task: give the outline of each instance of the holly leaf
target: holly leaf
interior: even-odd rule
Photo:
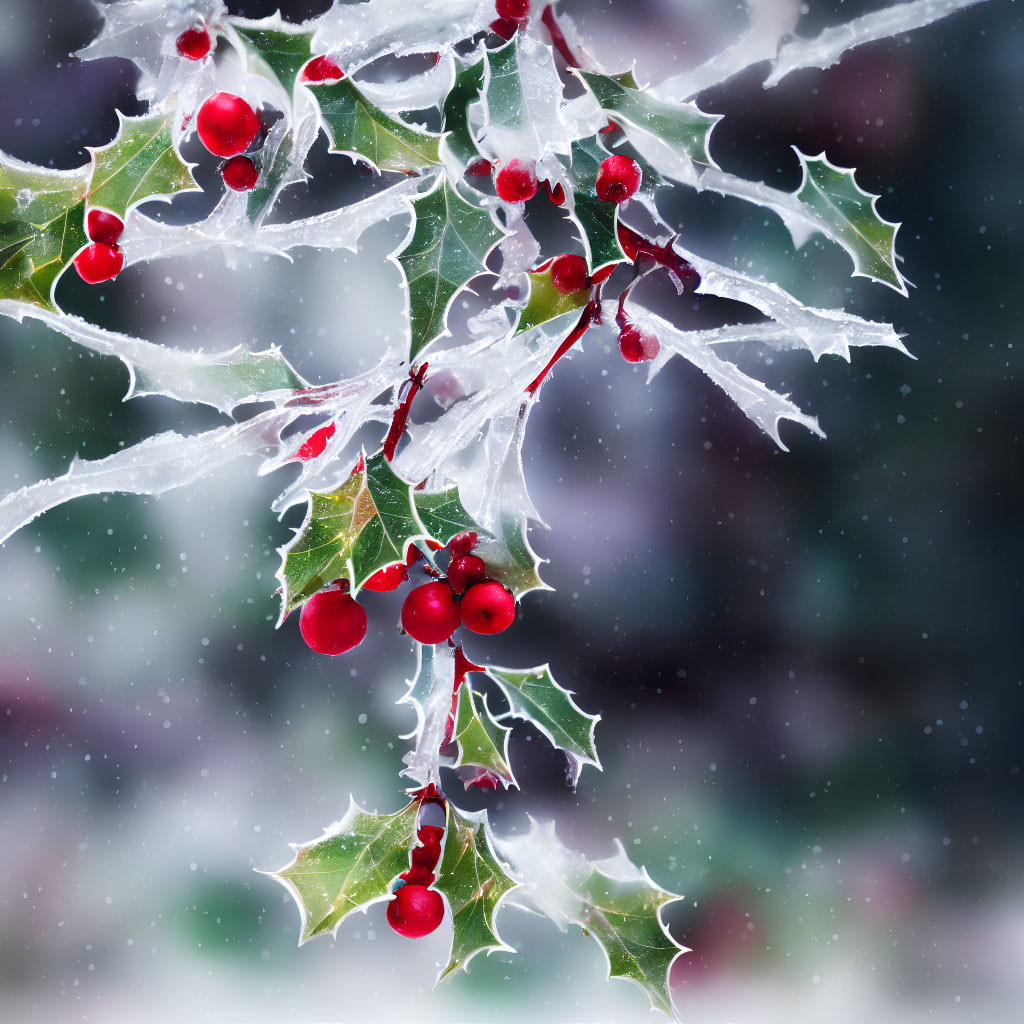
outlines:
[[[382,453],[368,459],[336,490],[329,493],[311,493],[306,520],[293,541],[280,551],[284,559],[277,576],[282,585],[282,617],[338,578],[348,578],[353,596],[378,569],[404,561],[409,546],[419,540],[434,540],[443,545],[464,529],[479,529],[460,504],[456,490],[432,494],[419,491],[396,475]],[[421,505],[429,526],[424,522],[420,510]]]
[[[512,730],[502,726],[493,718],[487,705],[486,696],[473,690],[466,684],[460,688],[453,740],[459,745],[459,754],[455,766],[472,765],[487,769],[500,778],[506,788],[518,785],[509,765],[508,742]]]
[[[506,716],[499,716],[499,721],[508,716],[527,721],[537,728],[556,748],[562,750],[569,760],[571,785],[575,788],[583,765],[590,764],[602,771],[594,740],[595,729],[602,716],[586,714],[575,702],[572,693],[559,685],[552,676],[548,665],[529,670],[520,670],[492,667],[485,669],[491,679],[499,685],[511,708]]]
[[[878,214],[876,204],[879,197],[860,188],[855,179],[855,170],[840,168],[830,162],[824,152],[812,158],[796,150],[804,177],[795,197],[810,211],[820,230],[837,243],[850,255],[855,267],[854,276],[863,276],[891,287],[905,295],[907,291],[905,280],[897,267],[895,249],[895,237],[900,224],[887,221]]]
[[[486,271],[485,261],[490,251],[505,237],[488,212],[466,201],[442,177],[430,191],[412,203],[415,216],[415,227],[411,238],[397,258],[408,282],[410,299],[411,342],[410,359],[415,359],[434,341],[446,332],[448,312],[458,292],[475,276]]]
[[[270,17],[256,21],[231,19],[231,24],[243,43],[251,68],[280,85],[290,99],[293,95],[296,82],[302,69],[313,57],[312,46],[313,32],[303,31],[301,26],[289,24],[278,13]]]
[[[294,897],[301,915],[300,945],[319,935],[337,932],[342,922],[352,913],[389,899],[399,875],[409,868],[409,851],[415,840],[419,801],[413,801],[399,812],[389,815],[364,812],[350,796],[350,807],[341,821],[325,832],[322,837],[308,844],[291,844],[296,853],[293,861],[278,871],[262,872],[282,883]]]
[[[490,836],[486,812],[460,812],[448,802],[445,844],[435,886],[447,900],[452,915],[453,939],[449,962],[441,972],[437,981],[444,980],[460,970],[468,970],[469,963],[478,953],[499,951],[516,952],[498,936],[495,919],[503,899],[517,887],[517,883],[494,852]]]
[[[452,154],[460,171],[464,171],[469,164],[480,156],[469,120],[468,110],[470,105],[479,99],[484,77],[484,60],[480,59],[459,71],[443,105],[443,148]]]
[[[521,313],[519,323],[515,333],[520,334],[540,325],[564,315],[582,310],[587,304],[592,294],[589,286],[568,294],[561,293],[552,282],[553,262],[542,269],[528,273],[530,284],[530,294],[527,304]]]
[[[170,196],[185,191],[199,191],[188,164],[182,161],[174,146],[172,128],[175,112],[170,112],[135,118],[118,114],[120,124],[117,137],[108,145],[90,150],[92,158],[92,172],[88,196],[90,205],[106,208],[124,219],[129,208],[147,199]]]
[[[523,886],[515,893],[515,904],[550,917],[563,932],[569,924],[576,924],[599,944],[607,960],[610,978],[621,978],[636,984],[649,999],[653,1010],[660,1010],[677,1020],[669,986],[669,972],[676,958],[688,949],[673,940],[661,920],[662,907],[682,898],[657,886],[644,869],[630,862],[618,840],[616,856],[594,863],[564,846],[555,835],[553,822],[541,827],[534,821],[528,834],[502,839],[497,845],[502,856],[508,859]]]
[[[439,147],[441,136],[411,126],[389,115],[369,101],[349,79],[336,82],[311,85],[311,89],[319,105],[323,121],[331,143],[330,151],[362,158],[378,171],[420,172],[431,166],[440,164]]]
[[[600,135],[573,142],[571,149],[571,164],[569,172],[573,195],[571,216],[579,227],[589,266],[593,273],[606,266],[625,261],[626,257],[618,239],[619,205],[597,198],[596,179],[602,162],[611,155],[602,143]]]
[[[695,185],[697,181],[697,171],[693,164],[713,165],[708,148],[710,133],[721,116],[705,114],[693,103],[670,103],[657,99],[648,91],[637,88],[632,76],[611,76],[575,70],[603,111],[620,124],[633,147],[665,176]]]

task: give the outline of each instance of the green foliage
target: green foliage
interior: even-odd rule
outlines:
[[[529,299],[520,316],[516,333],[520,334],[542,324],[570,313],[582,310],[590,299],[591,289],[586,287],[567,295],[559,291],[552,282],[552,265],[543,269],[529,273],[530,287]]]
[[[416,359],[434,341],[446,332],[448,311],[456,295],[472,278],[485,271],[485,259],[503,235],[489,213],[464,200],[443,177],[429,192],[412,203],[415,215],[415,228],[411,238],[398,257],[409,287],[411,332],[410,359]]]
[[[351,799],[349,810],[339,824],[315,842],[295,846],[295,859],[280,871],[266,873],[284,883],[297,902],[302,920],[300,944],[321,934],[334,933],[349,914],[390,897],[399,875],[409,868],[409,849],[414,845],[419,805],[415,800],[395,814],[385,815],[364,812]]]
[[[458,766],[467,765],[477,766],[491,771],[503,781],[506,786],[518,786],[509,765],[508,742],[511,730],[500,725],[493,717],[487,705],[486,696],[471,689],[466,683],[460,690],[453,739],[459,746]]]
[[[410,544],[430,539],[445,545],[456,533],[479,528],[458,500],[457,488],[437,493],[422,492],[396,475],[382,453],[370,458],[333,493],[311,493],[306,521],[294,540],[282,551],[283,560],[278,575],[283,587],[282,611],[284,615],[339,578],[349,579],[352,594],[357,594],[368,578],[381,569],[404,560]]]
[[[514,952],[498,935],[495,918],[503,899],[516,888],[517,883],[495,853],[490,839],[486,813],[460,812],[448,802],[444,852],[438,870],[435,886],[445,897],[451,910],[453,929],[453,942],[448,964],[442,970],[438,980],[444,980],[460,970],[468,970],[470,961],[480,953],[502,950]]]

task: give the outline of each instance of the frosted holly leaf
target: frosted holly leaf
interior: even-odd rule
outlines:
[[[615,77],[578,70],[576,74],[581,78],[600,107],[617,123],[621,125],[633,147],[665,176],[692,185],[696,184],[698,176],[693,164],[714,165],[708,149],[710,133],[721,116],[704,114],[696,105],[689,103],[671,103],[658,99],[648,91],[639,89],[631,77]]]
[[[487,705],[486,696],[475,691],[467,683],[460,688],[453,740],[460,746],[456,766],[473,765],[489,770],[500,779],[506,788],[518,786],[509,764],[508,745],[511,729],[501,726],[493,717]]]
[[[469,531],[484,532],[464,507],[459,495],[458,486],[442,492],[413,491],[413,499],[418,517],[424,528],[435,539],[444,538],[443,543],[460,533]]]
[[[120,130],[114,140],[106,146],[90,149],[92,160],[92,173],[88,196],[90,205],[108,209],[123,219],[131,207],[148,199],[168,197],[181,192],[199,190],[188,165],[181,160],[173,144],[172,131],[175,114],[171,112],[140,117],[126,117],[118,112]]]
[[[307,178],[303,164],[319,132],[316,108],[310,98],[297,100],[295,115],[289,123],[283,120],[274,125],[257,157],[260,176],[256,186],[247,196],[247,214],[251,222],[258,223],[270,212],[283,190],[290,185],[304,182]]]
[[[555,67],[552,48],[539,41],[517,33],[509,43],[497,49],[487,51],[483,90],[484,126],[481,149],[493,158],[501,162],[513,158],[536,161],[553,152],[565,154],[569,152],[568,127],[561,113],[563,88]]]
[[[582,310],[587,304],[591,295],[591,290],[588,286],[568,294],[564,294],[555,287],[552,281],[552,263],[540,270],[529,272],[530,292],[527,304],[521,313],[516,333],[521,334],[539,325],[570,313]]]
[[[442,150],[450,153],[458,165],[458,170],[463,173],[465,168],[480,155],[469,119],[469,106],[479,99],[484,77],[484,59],[480,59],[462,68],[458,73],[453,86],[443,104],[443,137]]]
[[[590,764],[602,771],[595,746],[594,733],[601,716],[587,714],[578,707],[571,692],[560,686],[553,678],[548,665],[529,670],[516,670],[488,666],[486,670],[491,679],[498,684],[509,703],[511,709],[508,715],[531,723],[558,749],[566,753],[569,760],[571,785],[575,787],[584,764]]]
[[[438,867],[435,887],[446,899],[452,915],[453,939],[449,962],[440,973],[438,981],[444,980],[460,970],[468,970],[471,960],[481,952],[491,953],[497,951],[516,952],[498,936],[495,918],[504,898],[517,887],[517,883],[495,853],[490,838],[486,812],[460,812],[448,802],[447,807],[446,835],[443,857]]]
[[[302,69],[314,56],[312,49],[313,31],[302,26],[288,23],[279,14],[257,21],[232,19],[230,24],[241,40],[252,69],[280,85],[289,99],[293,96],[297,80]]]
[[[77,252],[88,243],[84,225],[85,204],[90,178],[90,165],[72,170],[59,170],[34,166],[0,152],[0,298],[24,301],[53,311],[57,308],[53,295],[57,279]]]
[[[450,758],[441,756],[440,751],[446,735],[457,669],[454,652],[447,644],[427,645],[416,643],[415,647],[417,658],[417,670],[413,679],[408,681],[408,691],[395,703],[412,705],[416,713],[417,723],[415,729],[401,739],[415,739],[415,747],[402,758],[406,766],[400,774],[413,780],[420,786],[441,785],[440,770],[442,766],[450,766]]]
[[[428,193],[412,202],[415,215],[415,226],[411,238],[397,257],[409,286],[411,340],[410,359],[415,359],[434,341],[446,333],[448,312],[457,294],[474,277],[486,270],[485,259],[505,235],[487,211],[465,201],[443,176]]]
[[[349,78],[335,82],[311,84],[310,88],[318,103],[330,142],[330,151],[361,158],[380,171],[420,172],[429,167],[440,164],[439,150],[440,136],[411,126],[389,115],[370,102]]]
[[[419,491],[396,475],[382,453],[368,459],[336,490],[327,494],[311,493],[306,520],[295,538],[281,552],[284,561],[277,575],[282,584],[282,617],[338,578],[348,578],[354,596],[379,569],[404,561],[409,546],[417,541],[434,540],[444,545],[458,533],[476,526],[468,515],[452,515],[459,500],[448,491],[439,496]],[[417,508],[422,503],[430,528],[425,524]]]
[[[296,856],[291,863],[277,871],[260,872],[280,881],[293,896],[301,914],[300,945],[320,934],[336,934],[342,922],[352,913],[389,899],[399,875],[409,868],[409,851],[415,840],[419,801],[413,801],[397,813],[389,815],[364,812],[350,796],[350,806],[345,816],[319,839],[305,844],[292,844]]]
[[[900,225],[884,220],[878,213],[876,207],[878,196],[865,191],[856,183],[854,170],[840,168],[832,164],[823,152],[813,158],[796,150],[803,173],[803,181],[795,197],[813,211],[825,234],[844,248],[851,257],[855,267],[854,276],[862,276],[887,285],[906,295],[906,283],[896,264],[895,237]]]
[[[622,978],[638,986],[648,998],[653,1010],[660,1010],[678,1021],[669,986],[669,972],[676,958],[689,950],[675,941],[667,931],[661,917],[663,907],[682,898],[656,885],[644,868],[632,864],[618,840],[616,856],[594,863],[564,846],[555,835],[553,822],[543,827],[532,821],[529,834],[503,838],[496,844],[501,855],[507,858],[522,886],[514,895],[514,904],[547,916],[564,932],[569,924],[578,925],[599,944],[608,962],[609,978]]]

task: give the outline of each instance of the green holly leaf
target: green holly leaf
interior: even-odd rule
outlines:
[[[906,295],[906,283],[897,266],[895,250],[895,237],[900,224],[885,221],[877,212],[876,204],[879,197],[860,188],[855,179],[855,170],[837,167],[830,162],[824,152],[815,157],[810,157],[796,150],[803,173],[803,181],[795,195],[822,232],[845,249],[852,259],[855,267],[854,276],[862,276],[887,285]]]
[[[364,465],[332,493],[311,493],[306,521],[292,542],[281,550],[283,561],[277,577],[282,585],[282,617],[338,578],[348,578],[353,595],[357,594],[368,579],[380,569],[404,560],[410,544],[423,540],[434,540],[443,545],[465,529],[479,529],[462,507],[455,489],[435,494],[419,491],[396,475],[382,453],[364,460]]]
[[[472,765],[487,769],[500,778],[506,786],[519,787],[509,765],[508,740],[512,730],[500,725],[493,717],[487,705],[486,695],[474,691],[466,684],[460,688],[453,739],[459,745],[459,753],[455,766]]]
[[[509,703],[511,709],[508,715],[531,723],[556,747],[566,754],[569,762],[571,785],[576,786],[583,764],[590,764],[602,771],[594,740],[595,727],[601,719],[601,715],[589,715],[577,706],[571,692],[560,686],[553,678],[548,665],[529,670],[516,670],[494,667],[487,667],[488,676],[498,684]]]
[[[544,562],[533,550],[527,537],[528,523],[526,519],[512,515],[501,515],[500,528],[496,536],[483,538],[473,552],[484,561],[489,576],[498,580],[513,593],[517,600],[531,591],[552,589],[540,578],[539,569]]]
[[[411,333],[410,360],[415,359],[435,340],[445,334],[448,311],[458,292],[474,277],[486,270],[485,259],[504,236],[488,212],[464,200],[443,177],[430,191],[412,203],[415,216],[415,230],[407,245],[397,257],[409,284]]]
[[[257,22],[231,18],[230,23],[243,42],[250,65],[253,70],[279,83],[289,97],[293,95],[296,82],[302,69],[313,56],[312,48],[313,32],[303,31],[301,26],[291,25],[283,21],[279,13]]]
[[[720,117],[703,113],[693,103],[668,103],[657,99],[647,91],[638,89],[631,75],[614,77],[583,71],[576,71],[603,111],[622,127],[631,144],[665,176],[693,184],[697,183],[694,162],[709,165],[713,163],[708,147],[710,134]]]
[[[453,155],[462,171],[480,155],[469,121],[468,110],[470,105],[479,99],[484,77],[484,60],[480,59],[460,70],[442,108],[444,146]]]
[[[486,812],[460,812],[448,802],[444,852],[438,870],[435,886],[446,898],[452,915],[453,939],[449,961],[437,980],[444,980],[460,970],[467,970],[470,962],[478,953],[499,951],[516,952],[498,936],[495,919],[503,899],[517,887],[517,883],[495,853],[490,838]]]
[[[281,881],[294,897],[301,915],[300,945],[320,934],[335,934],[346,917],[375,903],[389,899],[399,875],[409,868],[409,852],[415,840],[419,803],[415,800],[395,814],[383,815],[362,811],[350,797],[350,807],[342,820],[316,841],[306,844],[292,844],[296,856],[290,864],[275,872],[260,872]]]
[[[109,209],[123,219],[128,209],[145,200],[198,189],[188,165],[182,161],[175,148],[172,135],[174,111],[162,114],[133,118],[119,114],[120,125],[117,137],[108,145],[91,150],[93,165],[88,197],[90,205]]]
[[[359,156],[380,171],[420,172],[429,167],[440,164],[439,147],[441,136],[409,125],[389,115],[370,102],[349,79],[336,82],[311,85],[311,89],[320,107],[321,115],[331,142],[330,152]]]
[[[586,287],[569,294],[564,294],[555,287],[552,281],[552,263],[540,270],[529,273],[530,293],[526,307],[522,311],[515,334],[521,334],[539,325],[570,313],[582,310],[587,304],[591,295],[591,289]]]
[[[607,958],[610,978],[621,978],[636,984],[647,996],[652,1007],[678,1020],[669,989],[669,972],[676,957],[688,951],[671,937],[661,920],[662,907],[681,898],[655,884],[645,870],[631,863],[618,841],[616,856],[594,863],[564,846],[556,837],[553,822],[543,827],[532,821],[530,833],[501,840],[497,845],[502,856],[508,859],[523,887],[515,893],[515,903],[549,917],[564,931],[569,923],[577,925],[598,942]]]

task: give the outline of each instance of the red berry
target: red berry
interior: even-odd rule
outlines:
[[[92,243],[74,258],[74,266],[82,280],[90,284],[95,284],[116,278],[123,266],[123,252],[118,246],[101,243]]]
[[[345,77],[344,73],[336,62],[328,56],[319,56],[310,61],[302,72],[301,81],[308,84],[314,84],[326,82],[339,81]]]
[[[530,11],[530,0],[496,0],[495,6],[496,12],[500,18],[510,20],[521,20],[527,17]]]
[[[549,182],[545,182],[550,200],[553,204],[559,207],[564,206],[566,199],[564,188],[561,184],[557,184],[553,191]]]
[[[314,432],[302,445],[299,449],[296,456],[300,461],[307,461],[319,457],[324,451],[330,439],[334,436],[336,428],[333,422]]]
[[[478,536],[476,532],[471,531],[458,534],[449,542],[448,546],[452,556],[469,553],[475,548],[478,542]]]
[[[365,610],[348,594],[339,590],[318,593],[308,600],[303,607],[300,618],[300,632],[307,645],[317,653],[334,656],[349,652],[362,641],[367,631],[367,618]]]
[[[585,258],[576,254],[564,254],[556,259],[551,267],[551,278],[554,286],[562,295],[568,295],[586,288],[589,281],[588,267]]]
[[[435,882],[436,877],[433,871],[427,868],[417,866],[413,866],[399,876],[400,879],[408,884],[429,887]]]
[[[462,594],[470,587],[485,580],[487,575],[485,563],[479,557],[468,554],[461,554],[452,557],[449,563],[447,573],[449,583],[456,593]]]
[[[243,98],[224,92],[218,92],[204,102],[197,116],[197,128],[200,139],[210,152],[219,157],[231,157],[245,151],[255,138],[260,128],[259,120],[250,105]]]
[[[601,164],[596,181],[596,190],[598,198],[606,202],[620,203],[630,198],[639,189],[642,178],[642,172],[637,162],[622,154],[609,157]]]
[[[463,624],[472,632],[485,635],[492,635],[502,632],[510,626],[515,618],[515,600],[512,594],[501,584],[494,580],[473,585],[463,597],[460,610]]]
[[[500,784],[500,780],[498,776],[486,769],[478,769],[479,773],[473,778],[466,781],[466,788],[477,788],[483,790],[497,790]]]
[[[402,563],[396,563],[378,571],[364,583],[363,589],[375,592],[390,592],[395,590],[408,578],[406,568]]]
[[[259,172],[251,159],[243,155],[238,155],[229,160],[223,167],[221,173],[226,186],[234,191],[243,192],[253,190],[259,178]]]
[[[208,55],[211,49],[211,42],[209,34],[205,28],[193,28],[182,33],[176,40],[176,48],[179,55],[184,58],[194,61],[199,61]]]
[[[641,331],[633,325],[628,325],[620,331],[619,345],[620,353],[627,362],[634,363],[639,363],[652,360],[658,355],[661,349],[660,341],[655,335]]]
[[[491,176],[493,172],[493,166],[491,162],[485,158],[480,157],[473,160],[467,167],[465,172],[466,176],[483,177]]]
[[[424,868],[431,871],[436,867],[441,853],[441,839],[444,833],[444,829],[438,826],[421,826],[416,834],[420,844],[412,850],[411,863],[413,868]]]
[[[411,591],[404,602],[401,614],[402,626],[413,639],[424,644],[436,644],[445,642],[460,625],[460,611],[451,587],[447,582],[433,582],[419,587]]]
[[[497,194],[504,201],[514,203],[524,202],[532,198],[537,192],[539,185],[535,172],[535,164],[514,158],[501,167],[496,176],[495,183]]]
[[[87,216],[87,234],[92,241],[110,246],[114,246],[124,229],[124,225],[121,219],[114,214],[100,209],[91,209]]]
[[[444,915],[444,903],[440,893],[423,885],[407,884],[397,890],[394,898],[388,905],[386,915],[389,925],[399,934],[409,938],[418,938],[430,934],[440,925]]]
[[[498,19],[489,24],[489,29],[503,39],[507,41],[512,39],[520,27],[520,24],[516,21],[505,19]]]

